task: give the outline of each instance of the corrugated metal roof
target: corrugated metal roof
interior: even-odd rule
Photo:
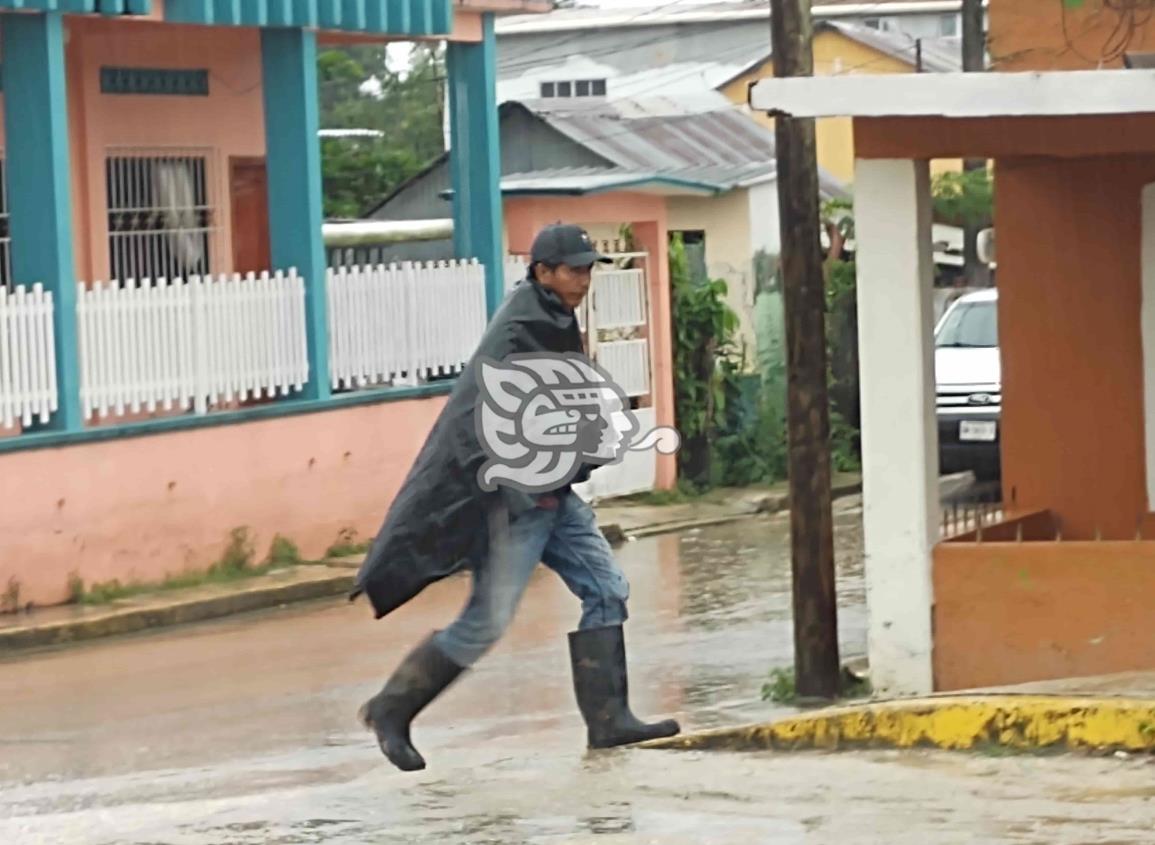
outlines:
[[[688,176],[629,170],[618,168],[575,167],[548,169],[504,175],[501,180],[502,193],[508,195],[532,195],[577,196],[623,190],[639,193],[651,193],[665,196],[680,195],[712,195],[718,193],[719,186],[708,182],[696,181]],[[454,192],[451,187],[438,193],[443,199],[452,199]]]
[[[825,29],[839,32],[849,38],[913,66],[918,54],[918,44],[921,43],[923,70],[927,72],[949,73],[962,71],[962,52],[961,39],[956,38],[916,39],[899,32],[885,31],[859,25],[839,22],[825,22],[817,26],[817,30]]]
[[[504,195],[577,196],[623,190],[638,193],[651,193],[665,196],[710,195],[724,192],[735,187],[743,187],[771,180],[775,177],[773,166],[769,171],[762,167],[750,180],[736,183],[728,179],[719,181],[718,174],[708,169],[691,169],[674,172],[643,171],[620,168],[587,168],[562,168],[504,175],[501,180],[501,189]],[[823,199],[848,198],[848,194],[840,184],[829,179],[821,184],[820,194]],[[446,199],[453,199],[453,189],[440,191],[440,196]]]
[[[503,106],[525,108],[557,131],[610,162],[617,171],[640,176],[654,175],[714,186],[715,190],[724,191],[772,179],[776,173],[774,134],[720,94],[709,92],[689,97],[655,97],[626,100],[536,100]],[[820,174],[824,193],[830,196],[847,196],[846,188],[829,174]]]
[[[606,167],[565,167],[504,174],[501,183],[503,193],[530,195],[582,195],[618,190],[657,193],[665,195],[721,193],[764,183],[776,179],[775,135],[719,93],[707,92],[688,97],[604,101],[588,99],[513,101],[501,104],[502,125],[511,111],[519,108],[606,161]],[[819,169],[820,194],[825,199],[850,197],[847,188],[830,174]],[[425,178],[434,167],[446,167],[446,153],[410,182]],[[408,183],[386,198],[377,209],[387,206],[397,194],[408,188]],[[438,192],[441,197],[452,198],[452,189]]]
[[[651,6],[639,5],[635,7],[618,6],[612,7],[582,6],[559,9],[544,15],[513,15],[497,22],[497,32],[501,36],[535,32],[560,31],[591,28],[646,26],[656,23],[679,23],[716,22],[731,20],[755,20],[769,17],[769,0],[751,0],[747,2],[691,3],[669,2]],[[958,12],[961,8],[962,0],[813,0],[811,10],[813,17],[818,20],[849,16],[921,14]]]
[[[542,83],[605,79],[608,99],[685,95],[701,91],[718,90],[771,59],[769,19],[757,21],[706,20],[690,24],[654,22],[647,28],[589,28],[572,36],[501,37],[498,47],[498,99],[519,99],[539,97]],[[917,49],[915,40],[902,33],[876,30],[858,24],[826,22],[818,22],[815,31],[836,34],[914,67]],[[961,70],[961,43],[960,39],[924,38],[922,42],[923,66],[927,72],[947,72]],[[856,72],[860,68],[843,68],[840,72]]]

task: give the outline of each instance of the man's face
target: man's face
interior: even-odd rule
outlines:
[[[536,277],[546,287],[554,291],[570,309],[577,309],[588,293],[592,278],[592,266],[572,267],[561,265],[552,269],[540,263],[536,269]]]

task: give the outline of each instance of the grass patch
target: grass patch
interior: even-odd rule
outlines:
[[[256,550],[250,531],[246,528],[237,528],[230,533],[230,540],[219,560],[204,570],[190,570],[170,575],[160,582],[122,582],[118,579],[86,585],[75,571],[69,577],[68,587],[71,601],[78,604],[99,605],[144,594],[166,592],[213,584],[229,583],[262,575],[274,569],[303,563],[298,547],[290,540],[279,535],[274,537],[267,555],[261,563],[256,563]]]
[[[784,668],[780,667],[772,670],[768,681],[763,684],[761,692],[762,700],[783,704],[791,704],[797,700],[796,679],[794,667]],[[848,669],[844,667],[841,674],[840,700],[848,700],[869,698],[872,693],[872,687],[869,680],[855,675]]]
[[[349,557],[366,554],[371,546],[371,542],[358,540],[356,530],[350,526],[339,531],[336,541],[329,548],[326,553],[326,558],[329,559]]]
[[[668,490],[657,490],[621,497],[617,501],[623,504],[659,506],[688,503],[701,500],[709,491],[698,487],[692,483],[683,479],[678,481],[677,485],[673,488]]]

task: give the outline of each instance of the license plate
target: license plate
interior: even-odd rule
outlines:
[[[959,440],[966,441],[993,442],[997,436],[997,423],[993,421],[961,421],[959,432]]]

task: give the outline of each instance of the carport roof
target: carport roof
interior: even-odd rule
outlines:
[[[861,75],[764,79],[750,87],[749,100],[752,109],[769,113],[808,118],[839,117],[872,118],[911,117],[972,118],[1001,117],[1066,117],[1155,113],[1155,70],[1103,70],[1012,73],[999,72],[935,74]]]

